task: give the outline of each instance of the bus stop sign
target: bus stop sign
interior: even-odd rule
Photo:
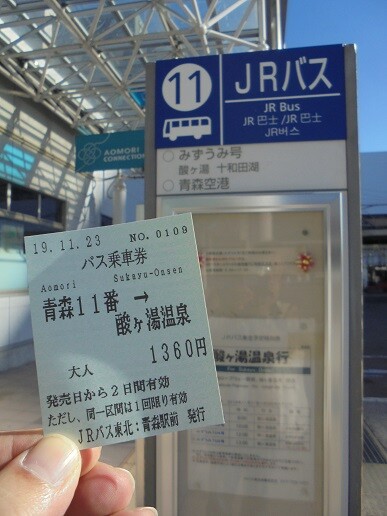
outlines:
[[[344,58],[344,48],[341,44],[315,47],[189,58],[185,59],[160,61],[156,63],[156,114],[155,118],[156,148],[180,147],[300,141],[341,140],[346,138]]]

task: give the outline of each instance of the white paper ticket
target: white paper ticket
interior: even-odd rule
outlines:
[[[44,433],[61,433],[71,438],[82,448],[111,444],[164,433],[224,423],[223,417],[191,214],[183,214],[151,220],[105,227],[34,236],[25,238],[34,342]]]

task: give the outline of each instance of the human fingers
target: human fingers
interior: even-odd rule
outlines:
[[[102,448],[97,446],[96,448],[92,448],[81,450],[80,453],[82,461],[81,472],[81,476],[85,475],[91,470],[92,470],[97,463],[100,457]]]
[[[22,452],[30,448],[43,438],[43,434],[42,429],[38,428],[38,429],[27,430],[7,431],[0,432],[0,469],[11,460]],[[82,462],[81,475],[83,475],[90,471],[98,461],[101,453],[101,447],[82,450],[81,453]]]
[[[70,504],[77,486],[81,469],[81,457],[78,449],[72,441],[61,435],[54,434],[40,439],[37,443],[8,462],[0,472],[0,514],[27,514],[31,516],[56,516],[63,515]]]
[[[41,429],[32,429],[34,430],[4,431],[0,432],[0,469],[11,460],[22,452],[36,444],[43,436]]]
[[[100,461],[90,472],[83,476],[80,480],[72,502],[65,516],[82,516],[86,514],[89,516],[106,516],[117,512],[128,506],[134,492],[135,486],[135,482],[132,475],[125,469],[115,468]]]

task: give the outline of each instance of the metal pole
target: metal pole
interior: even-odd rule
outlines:
[[[119,171],[114,181],[113,192],[113,224],[118,224],[126,222],[126,208],[127,190],[124,175]]]

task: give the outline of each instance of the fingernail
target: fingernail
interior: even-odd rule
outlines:
[[[76,446],[72,441],[61,435],[52,435],[41,439],[34,448],[30,449],[21,464],[25,469],[44,482],[54,485],[58,484],[68,476],[73,469],[80,463],[79,452]]]
[[[140,509],[140,512],[147,511],[149,513],[150,513],[155,516],[158,516],[158,512],[155,508],[151,507],[144,507]]]

